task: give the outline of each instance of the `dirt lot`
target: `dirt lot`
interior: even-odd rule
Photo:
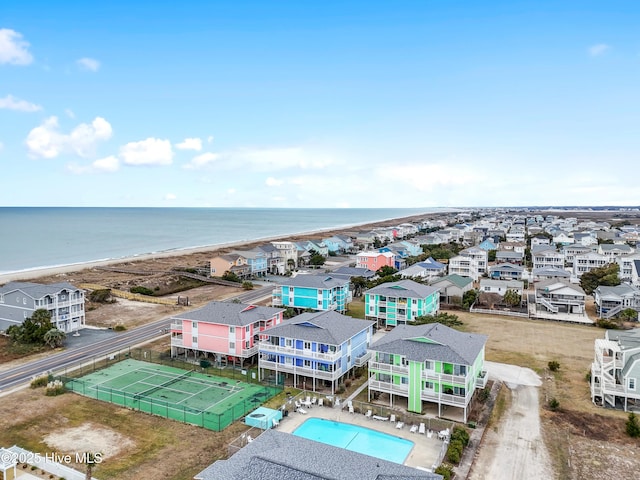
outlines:
[[[463,321],[468,331],[490,335],[486,349],[487,360],[529,367],[540,374],[543,384],[538,390],[540,405],[540,417],[543,436],[555,473],[554,477],[560,479],[583,480],[607,478],[635,479],[640,468],[640,441],[629,438],[624,431],[625,413],[596,407],[591,403],[588,384],[585,378],[593,358],[594,339],[603,337],[604,331],[595,327],[560,323],[478,315],[456,312]],[[516,455],[510,451],[494,452],[498,445],[509,445],[509,436],[519,431],[513,422],[519,416],[518,411],[531,402],[521,391],[508,391],[510,396],[510,410],[503,414],[495,428],[486,435],[487,442],[480,450],[479,463],[491,463],[494,455]],[[555,397],[560,401],[560,410],[553,412],[547,408],[548,400]],[[560,372],[548,372],[547,363],[554,360],[561,364]],[[537,446],[533,442],[530,447],[534,452]],[[528,432],[523,431],[521,437],[527,438]]]

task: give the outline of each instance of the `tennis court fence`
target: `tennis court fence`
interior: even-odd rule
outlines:
[[[238,402],[223,413],[216,413],[196,409],[170,402],[149,397],[149,391],[136,394],[108,387],[104,387],[76,378],[64,376],[55,377],[62,381],[67,389],[81,395],[119,405],[128,408],[198,426],[214,431],[221,431],[233,422],[243,417],[269,399],[282,391],[280,387],[264,386],[250,398]],[[167,382],[174,383],[187,375],[182,375]],[[157,389],[164,388],[157,385]]]

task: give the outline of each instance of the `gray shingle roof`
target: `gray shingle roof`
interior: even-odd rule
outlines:
[[[460,288],[463,288],[469,284],[473,282],[473,279],[469,277],[464,277],[457,274],[451,274],[438,279],[433,281],[431,285],[435,285],[448,282]]]
[[[390,282],[381,284],[367,291],[366,294],[373,294],[389,296],[400,296],[410,298],[427,298],[439,290],[431,286],[421,284],[411,280],[402,280],[397,282]]]
[[[331,272],[331,275],[334,275],[340,278],[344,278],[347,276],[351,277],[354,276],[361,276],[365,278],[369,278],[374,276],[377,274],[367,268],[350,267],[342,266]]]
[[[261,320],[266,320],[271,318],[279,312],[281,312],[285,309],[271,307],[257,306],[228,302],[216,302],[214,301],[197,310],[181,313],[173,317],[175,319],[196,321],[237,326],[246,326]]]
[[[533,275],[540,276],[553,276],[567,278],[571,276],[571,274],[563,268],[560,267],[548,266],[533,269]]]
[[[427,360],[432,360],[465,365],[472,365],[485,344],[488,337],[483,335],[459,332],[455,330],[438,323],[422,325],[399,325],[374,344],[370,346],[370,350],[387,353],[404,355],[408,360],[419,362]]]
[[[328,289],[346,286],[349,282],[348,280],[331,276],[326,274],[314,275],[307,275],[303,274],[292,278],[286,278],[278,279],[276,283],[279,285],[314,288],[319,289]]]
[[[275,430],[267,430],[228,459],[216,462],[195,476],[195,480],[364,480],[442,480],[441,476],[347,450],[317,442]]]
[[[329,311],[325,312],[313,312],[305,313],[284,321],[280,324],[265,330],[263,333],[267,335],[290,338],[333,345],[340,345],[358,333],[368,328],[375,323],[374,321],[362,320],[343,315],[334,311]]]
[[[52,295],[56,294],[62,290],[65,289],[74,291],[80,289],[67,282],[62,282],[51,284],[40,284],[28,282],[10,282],[0,288],[0,293],[6,294],[13,291],[20,290],[25,294],[35,299],[39,299],[47,295]]]

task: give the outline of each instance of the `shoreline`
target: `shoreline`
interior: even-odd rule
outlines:
[[[241,240],[211,245],[178,249],[172,249],[117,258],[103,259],[78,263],[43,267],[0,273],[0,285],[15,281],[29,281],[62,274],[74,273],[95,268],[123,264],[129,264],[157,259],[178,258],[188,257],[195,254],[214,253],[223,250],[234,249],[274,241],[293,241],[300,237],[312,237],[319,234],[338,234],[352,231],[354,229],[360,229],[377,228],[396,225],[413,221],[431,219],[442,215],[456,213],[456,209],[444,212],[427,212],[406,217],[393,218],[370,222],[331,227],[304,232],[286,234],[269,237],[264,237],[248,240]]]

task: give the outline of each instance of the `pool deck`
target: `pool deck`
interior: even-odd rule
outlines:
[[[397,429],[396,424],[389,421],[375,420],[358,413],[350,413],[340,408],[317,406],[310,408],[305,408],[306,414],[291,411],[287,417],[282,418],[279,424],[278,429],[284,432],[291,433],[307,419],[311,417],[321,418],[361,426],[409,440],[414,442],[414,446],[403,465],[418,468],[431,469],[443,446],[443,441],[438,439],[437,432],[433,432],[431,439],[426,434],[410,433],[411,425],[405,424],[402,429]]]

